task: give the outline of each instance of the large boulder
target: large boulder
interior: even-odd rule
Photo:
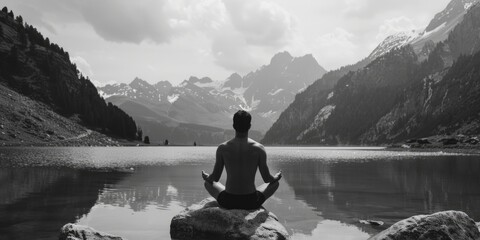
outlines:
[[[61,228],[61,230],[59,240],[127,240],[120,237],[111,235],[106,233],[99,232],[92,228],[85,226],[69,223],[65,225]]]
[[[255,210],[239,210],[235,209],[229,210],[221,208],[213,198],[208,198],[197,204],[190,206],[174,217],[171,222],[170,229],[170,234],[172,239],[184,240],[191,239],[224,239],[233,240],[237,239],[264,240],[281,240],[288,239],[288,233],[283,225],[279,223],[277,217],[272,213],[263,208]]]
[[[389,228],[370,238],[369,240],[450,240],[455,240],[459,239],[466,240],[480,240],[480,233],[476,224],[468,215],[463,212],[455,211],[446,211],[444,212],[440,212],[430,215],[420,215],[414,216],[396,223]]]

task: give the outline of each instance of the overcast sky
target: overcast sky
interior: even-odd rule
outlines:
[[[312,53],[321,66],[329,70],[353,63],[365,57],[388,35],[400,31],[425,28],[434,15],[445,8],[449,0],[289,0],[96,0],[4,0],[4,4],[16,14],[22,15],[25,21],[35,26],[47,37],[68,51],[81,70],[95,83],[130,82],[137,76],[152,83],[164,80],[177,84],[191,76],[203,77],[208,76],[215,80],[223,80],[234,72],[243,75],[268,63],[274,54],[285,50],[296,56]]]

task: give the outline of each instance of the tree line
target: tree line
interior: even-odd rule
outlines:
[[[106,103],[99,95],[96,88],[87,77],[83,76],[75,64],[70,61],[69,54],[64,49],[43,36],[36,28],[24,22],[21,16],[15,17],[14,13],[5,6],[0,13],[0,20],[5,26],[12,27],[16,33],[16,38],[13,42],[7,35],[6,30],[0,23],[0,41],[12,47],[8,53],[0,52],[0,79],[13,89],[20,93],[47,104],[51,106],[58,112],[66,116],[78,115],[86,126],[100,131],[104,133],[114,135],[122,138],[137,139],[137,127],[134,120],[122,110],[110,103]]]

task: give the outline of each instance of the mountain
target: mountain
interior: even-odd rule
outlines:
[[[296,94],[321,77],[326,72],[310,54],[300,57],[293,57],[287,52],[282,52],[275,55],[268,65],[263,66],[259,69],[244,76],[234,73],[225,80],[221,81],[215,81],[207,77],[202,78],[192,77],[182,82],[177,86],[173,86],[167,81],[162,81],[152,85],[145,81],[138,78],[134,79],[130,84],[115,84],[98,87],[99,94],[131,115],[142,128],[145,135],[158,141],[168,138],[170,142],[181,144],[191,144],[195,141],[201,144],[217,144],[233,136],[232,123],[233,113],[240,109],[249,110],[253,117],[252,126],[252,137],[260,140],[262,136],[270,127],[280,114],[293,100]]]
[[[477,53],[480,49],[480,6],[472,1],[453,0],[442,13],[437,14],[429,25],[420,37],[400,33],[381,44],[370,56],[377,57],[366,66],[342,76],[331,90],[319,88],[323,83],[318,81],[296,96],[295,101],[283,112],[278,120],[266,134],[263,141],[269,144],[379,144],[396,142],[411,138],[417,138],[441,134],[474,134],[480,131],[477,120],[479,113],[477,99],[479,99],[478,82],[475,78],[479,67],[475,64],[478,59]],[[418,39],[425,39],[431,37],[432,27],[439,32],[449,33],[445,36],[429,38],[420,49]],[[444,26],[450,26],[450,31],[444,31]],[[379,50],[383,45],[386,50]],[[464,11],[452,11],[460,9]]]
[[[480,1],[478,0],[455,0],[450,2],[444,10],[436,14],[427,27],[422,31],[412,29],[411,31],[397,33],[387,37],[372,53],[369,57],[370,58],[374,59],[390,51],[390,50],[408,45],[412,45],[415,52],[420,55],[425,49],[425,44],[428,47],[432,45],[445,40],[453,29],[456,26],[461,22],[468,9]],[[424,58],[419,59],[424,61]]]
[[[82,76],[76,66],[69,60],[69,54],[56,44],[52,43],[33,27],[24,22],[21,16],[14,17],[13,12],[4,7],[0,13],[0,76],[1,92],[7,94],[10,98],[2,98],[0,105],[0,110],[2,114],[2,135],[9,133],[7,138],[1,138],[8,143],[29,144],[52,143],[64,142],[69,139],[79,139],[91,134],[93,130],[118,137],[131,139],[135,138],[137,131],[136,125],[132,118],[117,107],[106,103],[99,95],[93,84],[86,78]]]

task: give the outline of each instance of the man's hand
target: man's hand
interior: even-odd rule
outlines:
[[[275,182],[279,181],[282,177],[282,171],[281,170],[273,176],[274,180],[274,182]]]
[[[210,177],[208,176],[211,176],[204,171],[202,171],[202,178],[206,181],[212,184],[214,182],[208,178]]]

